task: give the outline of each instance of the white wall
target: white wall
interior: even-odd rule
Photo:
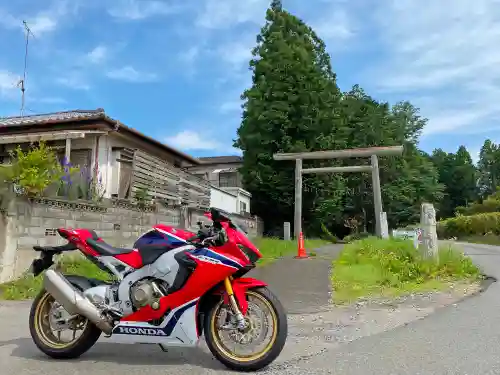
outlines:
[[[240,214],[242,210],[241,209],[240,201],[246,203],[245,211],[249,213],[250,213],[251,206],[250,208],[251,198],[251,193],[241,188],[235,187],[229,187],[225,188],[221,188],[221,189],[230,194],[234,195],[236,198],[236,212]]]
[[[216,188],[212,187],[210,194],[210,205],[213,207],[222,209],[232,213],[238,213],[237,208],[238,202],[238,198],[234,195]]]
[[[249,213],[250,211],[250,197],[240,192],[238,194],[238,210],[239,214],[241,210],[240,207],[241,207],[240,202],[244,202],[246,204],[245,211]]]

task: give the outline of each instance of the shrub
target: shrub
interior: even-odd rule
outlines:
[[[437,226],[438,235],[440,238],[463,237],[474,235],[482,235],[491,234],[500,235],[500,212],[492,212],[490,213],[484,213],[467,216],[459,216],[441,221]]]
[[[357,241],[362,239],[367,238],[371,236],[371,234],[367,232],[361,232],[359,233],[354,233],[344,237],[343,241],[349,243],[354,242],[352,241]]]
[[[323,234],[323,235],[321,238],[331,242],[335,244],[339,242],[339,240],[335,235],[330,232],[326,226],[322,223],[321,222],[321,227]]]
[[[20,193],[29,196],[40,196],[51,186],[58,184],[65,173],[63,166],[60,164],[54,151],[43,142],[41,142],[36,146],[32,146],[28,151],[23,151],[19,145],[10,153],[12,160],[11,164],[2,166],[1,171],[1,179],[5,182],[16,186],[16,190]]]

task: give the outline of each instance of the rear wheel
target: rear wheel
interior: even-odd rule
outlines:
[[[238,330],[233,324],[227,324],[232,314],[229,306],[225,305],[221,299],[205,316],[205,325],[206,329],[205,336],[208,347],[217,359],[230,369],[240,371],[254,371],[264,368],[277,358],[281,352],[285,344],[287,336],[287,319],[284,309],[278,299],[266,288],[247,290],[246,295],[248,302],[248,311],[245,317],[249,327],[242,331]]]
[[[65,359],[77,358],[91,348],[101,335],[101,331],[87,319],[79,315],[72,317],[47,291],[42,291],[34,300],[30,311],[29,322],[30,333],[35,344],[41,351],[52,358]]]

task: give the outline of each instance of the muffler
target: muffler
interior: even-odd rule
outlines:
[[[67,312],[73,315],[79,314],[87,318],[106,334],[112,334],[113,326],[101,313],[99,309],[91,302],[78,290],[60,273],[49,268],[45,273],[43,282],[45,290],[55,298],[64,308]]]

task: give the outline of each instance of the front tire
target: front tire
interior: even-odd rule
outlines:
[[[68,342],[62,342],[54,333],[51,329],[50,319],[49,314],[55,300],[51,295],[44,290],[42,290],[35,299],[32,304],[29,319],[29,323],[30,333],[35,344],[44,354],[56,359],[72,359],[77,358],[90,349],[99,338],[102,332],[92,323],[85,318],[80,316],[77,318],[83,327],[81,335]]]
[[[205,336],[207,345],[214,356],[223,364],[230,369],[238,371],[257,371],[267,366],[277,358],[284,347],[286,341],[288,325],[285,310],[280,302],[268,288],[259,288],[246,291],[246,299],[256,300],[260,302],[268,311],[270,319],[273,325],[273,330],[269,341],[262,350],[247,355],[237,354],[226,346],[222,341],[220,335],[222,327],[217,327],[217,319],[220,312],[224,307],[222,300],[215,304],[205,316],[204,326],[206,327]],[[246,318],[250,319],[251,310],[250,305],[253,302],[249,300],[249,310]]]

